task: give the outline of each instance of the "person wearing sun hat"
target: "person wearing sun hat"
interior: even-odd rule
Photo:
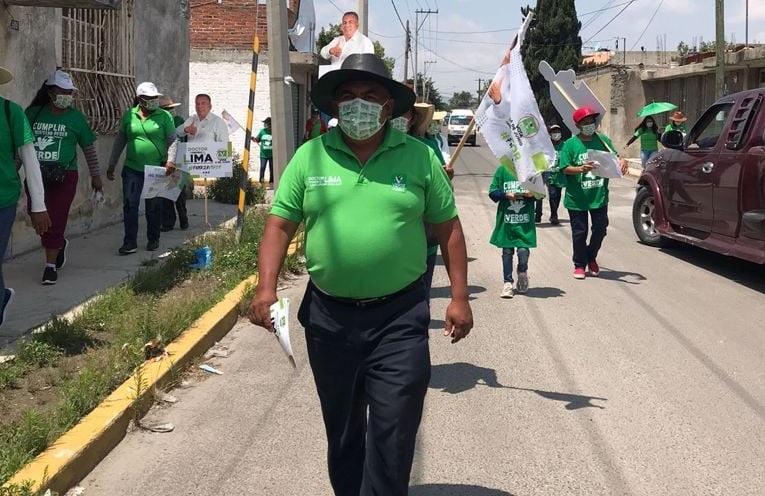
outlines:
[[[137,252],[137,242],[139,206],[144,183],[144,169],[146,165],[155,166],[165,166],[169,175],[175,171],[175,158],[177,146],[176,130],[171,114],[160,107],[160,99],[162,95],[153,82],[143,82],[137,86],[133,107],[127,110],[121,119],[118,133],[114,143],[107,171],[108,180],[115,180],[115,170],[123,149],[126,149],[124,165],[122,169],[124,239],[118,251],[119,255],[128,255]],[[161,198],[146,198],[144,202],[147,225],[147,251],[154,251],[158,249],[161,230]]]
[[[671,114],[669,118],[670,122],[665,128],[664,132],[673,131],[680,131],[683,135],[683,136],[687,135],[688,131],[686,123],[688,119],[683,112],[678,110]]]
[[[386,122],[410,110],[416,97],[409,88],[391,79],[382,60],[372,54],[354,54],[345,59],[340,69],[327,73],[313,86],[312,101],[319,110],[338,118],[339,126],[301,146],[287,165],[276,192],[259,251],[259,282],[248,313],[252,322],[271,331],[270,308],[277,300],[277,278],[291,239],[302,222],[305,227],[306,264],[310,279],[297,316],[306,333],[308,355],[320,400],[328,441],[329,478],[336,496],[366,495],[406,496],[417,434],[430,375],[428,336],[430,314],[424,282],[426,242],[424,223],[431,223],[441,245],[451,281],[452,300],[447,309],[445,332],[455,343],[467,335],[473,325],[467,290],[467,260],[465,242],[449,182],[432,150],[415,139],[390,127]]]
[[[103,193],[103,187],[96,145],[96,136],[85,115],[73,106],[74,94],[77,90],[69,73],[57,69],[44,83],[27,109],[26,114],[35,137],[34,145],[42,170],[45,187],[45,201],[51,220],[51,228],[40,237],[46,259],[42,278],[42,285],[52,285],[57,283],[59,272],[66,263],[69,242],[65,237],[70,209],[76,194],[79,180],[77,148],[81,148],[89,171],[91,187],[94,193]]]
[[[38,235],[44,234],[50,227],[50,219],[46,210],[44,190],[39,162],[33,145],[34,135],[24,112],[18,104],[0,96],[0,327],[5,321],[8,308],[14,296],[14,289],[6,287],[2,271],[2,264],[16,217],[16,211],[21,192],[21,184],[16,164],[16,155],[20,157],[24,169],[28,188],[30,220]],[[0,66],[0,85],[9,83],[13,78],[12,72]]]
[[[595,164],[588,160],[588,150],[597,150],[615,153],[615,148],[609,137],[597,132],[599,114],[590,108],[584,107],[574,110],[573,119],[580,132],[567,140],[560,151],[557,167],[566,175],[564,206],[569,212],[572,234],[574,273],[575,279],[586,279],[586,268],[591,276],[598,276],[600,271],[597,259],[608,225],[608,179],[592,174]],[[620,159],[622,174],[627,174],[627,161]],[[588,242],[588,225],[590,218],[592,222],[592,233]]]

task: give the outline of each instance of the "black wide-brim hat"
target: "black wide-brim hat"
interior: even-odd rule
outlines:
[[[377,82],[386,88],[389,92],[393,101],[393,109],[391,119],[400,116],[407,112],[415,102],[416,97],[413,91],[405,85],[394,80],[389,77],[387,68],[382,60],[374,54],[351,54],[344,61],[339,69],[331,71],[319,78],[312,91],[311,98],[315,106],[325,114],[332,115],[333,111],[332,105],[337,88],[343,83],[353,81],[364,81]]]

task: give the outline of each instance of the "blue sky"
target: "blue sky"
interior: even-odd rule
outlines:
[[[517,28],[520,22],[520,5],[535,4],[536,0],[520,2],[513,0],[394,0],[402,19],[413,27],[416,9],[439,9],[439,13],[426,21],[420,33],[421,38],[420,61],[420,72],[424,60],[437,62],[426,67],[442,94],[449,95],[456,91],[477,89],[477,78],[491,77],[501,58],[504,44],[512,38],[514,31],[496,31]],[[628,49],[632,47],[645,28],[645,33],[635,49],[645,46],[646,50],[656,50],[657,36],[667,34],[667,48],[674,49],[682,39],[690,43],[694,37],[712,41],[715,36],[714,0],[636,0],[613,22],[596,34],[624,5],[604,11],[595,19],[596,14],[582,15],[609,6],[624,4],[626,0],[579,0],[575,3],[583,25],[589,23],[581,32],[583,40],[592,39],[587,45],[614,49],[615,37],[626,37]],[[385,46],[387,55],[398,58],[394,77],[402,78],[404,43],[403,30],[393,9],[391,0],[369,0],[370,38],[379,41]],[[726,38],[743,44],[745,35],[744,22],[745,0],[726,0]],[[339,22],[340,10],[357,10],[358,0],[315,0],[318,27]],[[750,0],[749,40],[765,43],[765,0]],[[658,13],[649,25],[649,20],[658,6]]]

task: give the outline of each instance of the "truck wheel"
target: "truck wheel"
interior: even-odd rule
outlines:
[[[639,240],[643,243],[650,246],[657,247],[664,246],[665,240],[658,232],[655,227],[654,213],[655,207],[655,201],[652,191],[648,188],[643,187],[637,193],[633,206],[633,226]]]

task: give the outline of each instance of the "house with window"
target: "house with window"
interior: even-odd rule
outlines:
[[[121,115],[132,103],[136,85],[144,81],[153,81],[161,91],[187,107],[189,100],[189,0],[4,0],[0,5],[0,65],[14,72],[14,81],[0,87],[0,94],[26,107],[49,74],[59,67],[71,73],[79,91],[75,95],[75,106],[84,112],[98,136],[97,149],[104,174]],[[81,173],[77,196],[71,209],[68,233],[77,235],[122,219],[122,201],[120,181],[104,181],[106,204],[96,207],[92,203],[88,174]],[[39,246],[39,239],[29,225],[25,207],[19,209],[7,257]],[[81,171],[87,170],[82,157]]]

